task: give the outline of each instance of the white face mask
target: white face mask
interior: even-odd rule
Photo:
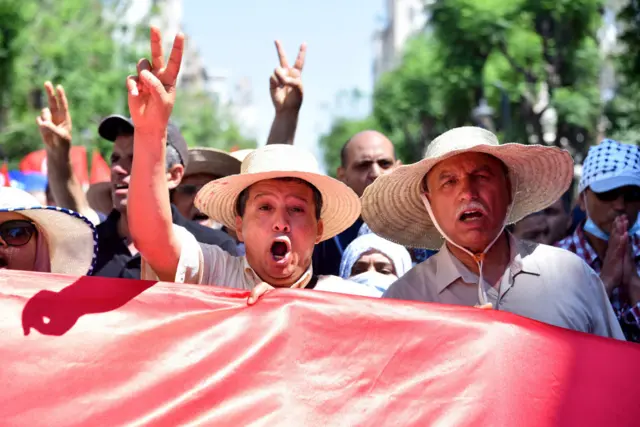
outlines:
[[[371,271],[371,270],[354,276],[350,276],[348,280],[374,288],[384,293],[393,282],[399,279],[394,275],[387,274],[383,274],[376,271]]]

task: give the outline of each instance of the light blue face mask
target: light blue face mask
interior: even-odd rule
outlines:
[[[350,276],[348,280],[374,288],[381,292],[385,292],[391,284],[397,280],[396,276],[387,274],[383,274],[376,271],[367,271],[365,272],[354,276]]]
[[[587,215],[587,219],[584,226],[584,231],[603,241],[608,241],[610,236],[596,225],[594,221]],[[632,227],[628,231],[629,236],[632,236],[640,232],[640,218],[638,218]]]

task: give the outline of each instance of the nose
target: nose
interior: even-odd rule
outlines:
[[[473,200],[477,199],[478,194],[476,186],[473,180],[468,177],[460,179],[460,200]]]
[[[611,202],[611,207],[618,212],[624,212],[626,209],[626,204],[624,196],[621,193],[616,199]]]
[[[378,165],[379,164],[374,162],[369,169],[368,178],[372,181],[379,177],[383,172],[383,169]]]
[[[290,227],[288,219],[285,213],[280,212],[275,214],[273,226],[273,231],[280,233],[290,233]]]
[[[116,164],[112,164],[111,169],[112,175],[129,175],[129,171],[124,168],[123,166],[118,163],[114,163]]]

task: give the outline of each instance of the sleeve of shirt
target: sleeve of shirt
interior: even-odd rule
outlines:
[[[180,257],[174,280],[175,283],[200,284],[202,282],[205,265],[202,249],[200,245],[192,234],[183,227],[173,224],[173,230],[181,245],[181,250]],[[141,279],[157,281],[159,280],[157,275],[143,257],[141,264]]]
[[[413,280],[417,280],[410,271],[401,278],[396,281],[397,282],[392,283],[382,296],[382,298],[396,299],[400,300],[429,302],[430,300],[420,287],[422,286],[416,286]]]
[[[627,341],[621,327],[619,321],[614,312],[603,284],[598,274],[587,265],[586,263],[582,262],[585,275],[588,280],[588,285],[592,292],[594,301],[590,304],[593,315],[594,328],[593,333],[600,336],[609,337],[620,340]]]

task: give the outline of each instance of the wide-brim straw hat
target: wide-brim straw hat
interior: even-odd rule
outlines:
[[[321,218],[325,226],[321,240],[332,238],[352,225],[360,215],[361,209],[359,198],[351,189],[341,182],[321,173],[318,163],[312,154],[295,146],[281,144],[265,145],[253,151],[243,161],[240,173],[212,181],[204,186],[197,194],[195,202],[196,207],[215,221],[222,223],[228,229],[235,230],[236,200],[243,190],[260,181],[278,178],[297,178],[305,181],[314,186],[321,193],[322,203]]]
[[[242,150],[237,150],[230,153],[230,155],[237,159],[241,162],[252,152],[256,149],[240,149]]]
[[[43,234],[46,239],[52,273],[63,274],[75,276],[91,275],[97,256],[97,231],[91,222],[79,213],[63,208],[40,205],[32,195],[16,188],[2,187],[0,191],[0,212],[16,212],[28,218],[34,222],[39,232]]]
[[[185,177],[198,174],[208,174],[223,177],[240,173],[241,161],[224,151],[212,148],[198,147],[189,149],[189,155],[188,166],[185,172]]]
[[[573,159],[567,151],[554,147],[513,143],[499,144],[497,137],[489,131],[476,127],[460,127],[446,132],[430,143],[422,160],[413,164],[399,167],[387,174],[378,177],[365,191],[362,198],[362,217],[374,233],[405,246],[432,249],[437,249],[442,245],[443,239],[426,210],[422,197],[424,192],[423,179],[436,164],[455,155],[471,152],[485,153],[502,161],[508,170],[513,195],[511,208],[507,223],[514,223],[530,214],[540,211],[557,201],[571,185],[574,169]]]

